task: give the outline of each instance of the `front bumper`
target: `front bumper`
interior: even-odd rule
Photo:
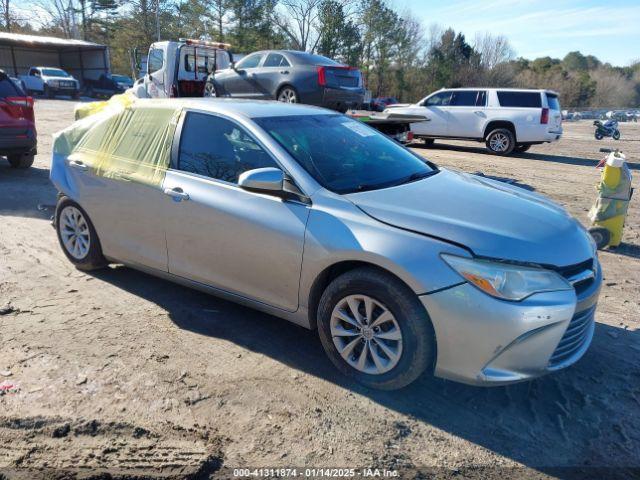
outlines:
[[[502,301],[489,296],[467,283],[420,297],[432,321],[436,335],[437,355],[435,370],[436,376],[474,385],[502,385],[532,379],[566,367],[578,361],[589,347],[594,331],[594,315],[602,279],[601,271],[598,266],[595,277],[588,287],[579,289],[536,294],[520,302]]]

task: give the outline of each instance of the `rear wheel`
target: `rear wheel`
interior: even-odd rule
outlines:
[[[327,287],[320,300],[317,319],[319,335],[325,351],[334,365],[344,374],[369,387],[387,390],[402,388],[417,379],[433,362],[435,354],[435,335],[427,313],[415,294],[397,278],[374,268],[359,268],[339,276]]]
[[[293,87],[287,87],[282,88],[279,92],[277,96],[277,100],[284,103],[299,103],[299,99],[297,93]]]
[[[205,83],[204,92],[204,97],[217,97],[217,96],[214,84],[211,82],[207,82]]]
[[[80,270],[93,270],[106,266],[107,262],[103,256],[100,243],[96,232],[86,212],[75,202],[64,196],[58,203],[56,210],[56,229],[60,245],[68,259]]]
[[[7,159],[9,163],[12,168],[21,169],[26,169],[32,166],[34,159],[34,154],[19,154],[15,155],[8,155]]]
[[[491,131],[486,138],[486,148],[492,153],[498,155],[508,155],[515,149],[515,138],[513,133],[509,130],[505,128],[501,128]]]
[[[602,140],[603,138],[603,134],[598,131],[597,130],[594,134],[595,139],[598,140]]]
[[[593,239],[597,246],[598,250],[605,248],[609,244],[611,237],[611,232],[605,228],[601,227],[593,227],[588,230]]]
[[[620,138],[620,134],[619,130],[615,130],[612,136],[613,139],[615,140],[619,140]]]

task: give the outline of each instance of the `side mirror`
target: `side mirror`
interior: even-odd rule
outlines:
[[[284,187],[285,175],[283,171],[277,168],[269,167],[265,168],[259,168],[243,172],[239,177],[238,183],[241,188],[252,191],[265,193],[280,194],[284,192]]]

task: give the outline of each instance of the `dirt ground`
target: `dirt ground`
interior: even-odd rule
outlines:
[[[60,249],[49,220],[56,194],[48,179],[52,133],[72,123],[73,102],[61,100],[37,100],[36,105],[40,149],[33,169],[16,172],[0,159],[0,384],[16,387],[0,395],[0,478],[126,478],[194,478],[233,477],[233,468],[287,467],[350,468],[387,468],[404,477],[484,478],[488,477],[629,478],[640,473],[640,447],[640,210],[637,197],[630,208],[622,247],[600,253],[605,276],[593,345],[583,359],[570,369],[529,383],[486,389],[426,377],[398,392],[375,392],[342,379],[324,355],[316,334],[282,320],[118,266],[87,275],[74,269]],[[533,147],[529,153],[506,158],[487,155],[479,143],[439,142],[431,149],[415,149],[440,165],[517,181],[519,185],[550,196],[587,225],[587,212],[594,199],[599,147],[615,144],[628,154],[638,190],[640,174],[640,124],[621,124],[622,140],[595,142],[591,122],[565,123],[565,136],[556,144]]]

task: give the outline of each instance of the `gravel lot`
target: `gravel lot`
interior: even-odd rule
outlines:
[[[29,171],[14,171],[0,160],[0,309],[0,384],[14,383],[16,391],[0,396],[0,478],[82,478],[108,471],[115,478],[185,478],[232,477],[232,467],[372,467],[401,469],[403,477],[416,475],[416,468],[427,468],[442,478],[519,478],[523,476],[571,478],[575,472],[557,467],[584,467],[580,479],[592,473],[599,478],[625,478],[640,473],[640,447],[640,211],[637,197],[630,207],[623,247],[600,254],[605,276],[593,345],[580,363],[563,372],[528,383],[488,389],[470,387],[426,377],[400,392],[376,392],[342,379],[325,356],[315,334],[286,322],[119,266],[87,275],[74,269],[61,252],[49,221],[56,194],[48,179],[52,133],[72,123],[73,102],[61,100],[36,101],[40,153]],[[594,199],[600,146],[615,144],[628,154],[638,190],[640,174],[640,124],[621,124],[622,141],[594,141],[592,122],[565,123],[565,135],[559,143],[534,147],[527,154],[506,158],[487,155],[479,143],[439,142],[431,149],[415,149],[440,165],[517,181],[521,185],[552,197],[587,225],[587,212]]]

